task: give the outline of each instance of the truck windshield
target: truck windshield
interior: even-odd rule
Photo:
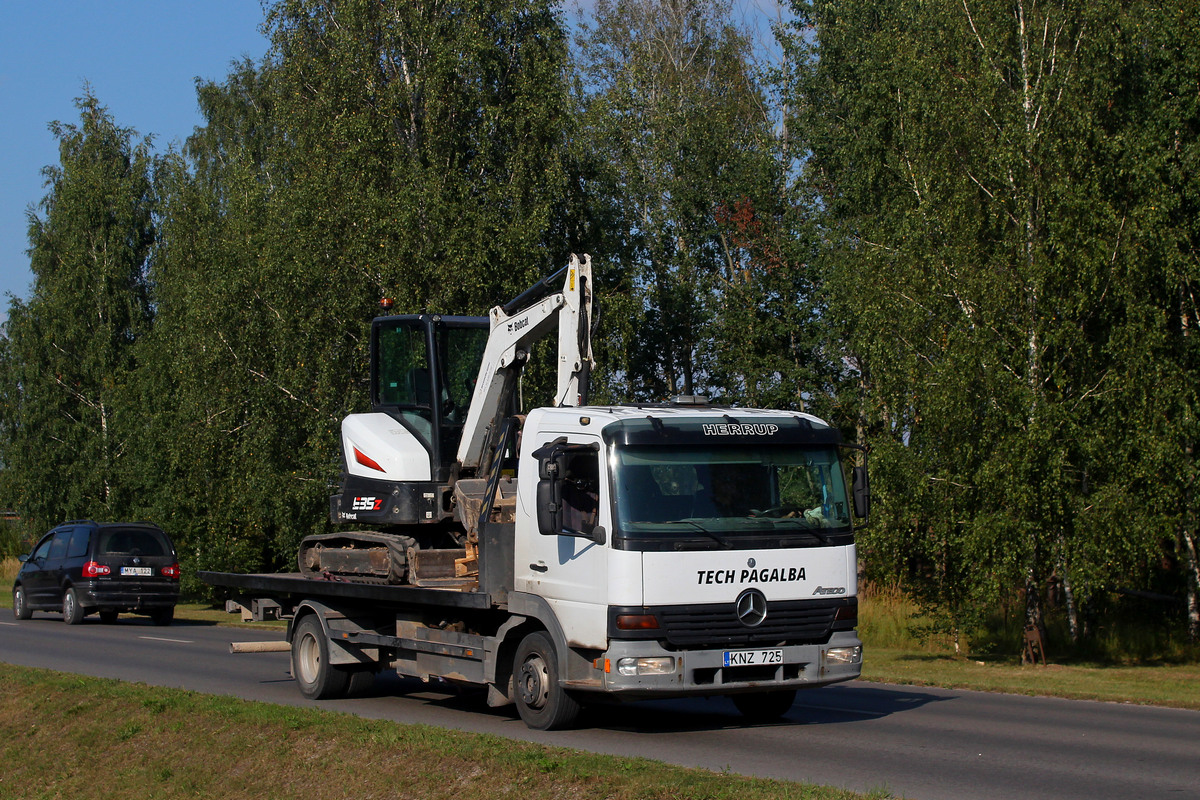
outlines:
[[[631,549],[672,547],[810,546],[831,543],[836,536],[840,545],[852,529],[841,462],[833,446],[756,445],[721,447],[667,446],[627,446],[614,449],[615,503],[618,533]]]

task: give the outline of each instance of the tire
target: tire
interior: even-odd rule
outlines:
[[[375,679],[375,672],[369,669],[355,670],[349,674],[348,684],[345,693],[346,696],[357,696],[365,694],[373,688]]]
[[[306,617],[297,625],[293,635],[291,651],[292,672],[302,694],[307,698],[316,700],[329,699],[345,696],[350,686],[351,673],[330,664],[329,645],[319,620],[311,615]]]
[[[86,615],[84,608],[80,604],[76,592],[73,587],[70,587],[64,592],[62,604],[62,613],[64,622],[69,625],[75,625],[81,623]]]
[[[113,624],[118,620],[119,612],[115,610],[107,609],[103,609],[98,612],[100,620],[103,624]]]
[[[793,689],[751,694],[737,694],[730,697],[737,709],[750,722],[768,722],[777,720],[784,716],[791,708],[794,703],[797,691]]]
[[[157,626],[167,626],[173,624],[174,606],[160,608],[151,610],[149,615],[153,624]]]
[[[557,730],[572,726],[581,711],[581,705],[562,688],[559,682],[557,654],[552,642],[545,632],[539,631],[527,635],[518,646],[514,659],[513,670],[513,695],[520,717],[529,728],[536,730]]]
[[[20,620],[29,620],[32,616],[32,610],[28,605],[24,587],[17,585],[13,590],[13,610],[14,618]]]

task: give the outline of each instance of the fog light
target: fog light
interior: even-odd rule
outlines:
[[[847,664],[861,663],[861,646],[854,646],[852,647],[836,647],[830,648],[825,652],[826,663]]]
[[[654,657],[640,658],[628,657],[617,660],[617,672],[624,676],[653,675],[666,675],[675,673],[675,659],[671,657]]]

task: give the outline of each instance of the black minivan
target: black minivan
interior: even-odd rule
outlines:
[[[20,556],[21,566],[13,586],[13,612],[16,619],[29,619],[35,610],[61,612],[66,624],[77,624],[94,610],[105,623],[115,621],[121,612],[148,614],[155,625],[170,625],[179,594],[180,569],[174,546],[166,534],[157,526],[145,523],[100,523],[90,520],[75,520],[59,525],[40,540],[28,556]]]

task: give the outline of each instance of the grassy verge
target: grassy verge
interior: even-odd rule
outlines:
[[[217,796],[255,798],[453,798],[491,800],[505,794],[527,800],[555,800],[566,797],[650,799],[665,798],[850,800],[864,796],[842,790],[686,769],[649,760],[604,756],[419,725],[399,724],[310,709],[277,706],[0,664],[0,763],[0,798],[72,797],[76,800],[106,800],[126,786],[140,797],[161,799]]]
[[[865,646],[863,680],[1019,694],[1167,706],[1200,710],[1200,665],[1111,666],[1089,665],[1021,665],[1012,660],[974,660],[945,653],[919,652],[905,649]]]

